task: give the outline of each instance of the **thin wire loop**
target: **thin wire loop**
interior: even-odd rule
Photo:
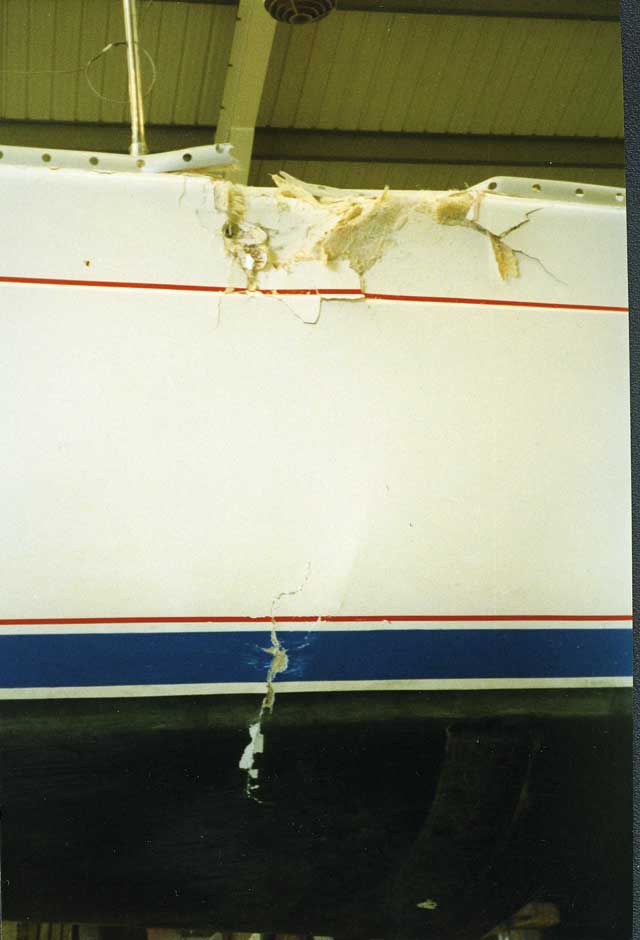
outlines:
[[[28,77],[39,75],[69,75],[83,73],[90,90],[95,96],[104,101],[119,104],[128,104],[128,98],[119,99],[108,97],[99,92],[91,80],[88,70],[109,51],[114,48],[128,44],[123,40],[109,43],[102,49],[88,60],[85,65],[71,69],[31,69],[27,70],[17,69],[0,69],[0,74],[15,75]],[[140,50],[147,59],[151,67],[152,75],[148,88],[142,93],[145,99],[152,91],[157,79],[157,69],[154,59],[145,47],[140,46]]]
[[[128,98],[120,99],[108,97],[99,92],[90,79],[89,72],[90,67],[94,64],[105,54],[113,48],[128,45],[124,39],[120,41],[111,42],[89,60],[81,71],[84,71],[86,81],[91,91],[100,99],[111,103],[122,104],[128,103]],[[154,59],[145,47],[140,46],[140,50],[146,57],[152,69],[152,77],[148,88],[143,93],[144,98],[148,97],[156,83],[157,75],[157,69]]]

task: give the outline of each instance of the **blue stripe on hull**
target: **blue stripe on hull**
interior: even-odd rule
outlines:
[[[632,649],[630,629],[493,629],[330,631],[289,632],[280,628],[279,637],[289,656],[289,667],[280,679],[311,682],[411,679],[556,678],[624,677],[632,675]],[[252,683],[264,681],[271,656],[263,649],[271,644],[268,631],[157,633],[122,632],[117,634],[25,635],[0,637],[0,688],[84,687],[118,685],[172,685],[202,683]]]

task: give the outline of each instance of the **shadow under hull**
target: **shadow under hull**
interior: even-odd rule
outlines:
[[[478,938],[532,900],[554,902],[562,922],[548,936],[627,940],[631,917],[631,691],[603,690],[280,695],[264,726],[264,753],[257,757],[258,788],[247,796],[247,775],[238,766],[260,703],[257,696],[28,702],[3,702],[0,706],[3,907],[5,919],[180,927],[324,935],[336,937]]]

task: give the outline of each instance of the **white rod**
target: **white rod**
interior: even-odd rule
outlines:
[[[128,85],[130,108],[131,132],[130,154],[136,156],[147,154],[148,150],[145,138],[144,113],[140,65],[136,0],[122,0],[127,50]]]

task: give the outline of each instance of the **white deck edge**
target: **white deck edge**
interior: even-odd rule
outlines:
[[[473,679],[422,679],[306,682],[302,681],[276,681],[275,688],[277,693],[381,692],[404,691],[440,691],[451,690],[460,691],[595,688],[629,688],[633,686],[633,676],[611,677],[532,678],[515,679],[505,678]],[[106,686],[0,689],[0,700],[144,697],[202,695],[264,694],[265,683],[207,683],[202,684],[123,686]]]

